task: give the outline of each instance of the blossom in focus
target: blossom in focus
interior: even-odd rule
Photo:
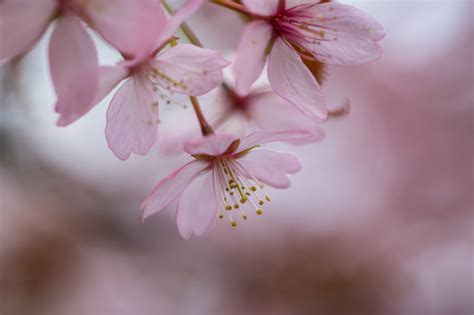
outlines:
[[[274,151],[260,148],[261,144],[279,141],[300,141],[312,136],[308,131],[293,130],[280,132],[255,132],[241,139],[225,134],[214,134],[198,140],[192,141],[186,144],[185,151],[193,156],[194,160],[186,164],[162,180],[158,184],[142,204],[143,215],[144,219],[165,209],[173,200],[178,199],[176,218],[179,233],[184,238],[188,240],[193,233],[201,238],[211,226],[217,217],[223,219],[227,216],[232,226],[236,227],[238,216],[245,220],[249,217],[245,209],[252,209],[258,215],[262,215],[264,205],[271,200],[265,190],[265,185],[280,189],[289,187],[291,183],[288,174],[297,173],[301,168],[299,161],[293,154]]]
[[[327,108],[322,90],[311,72],[305,65],[303,60],[316,61],[336,65],[355,65],[367,63],[378,59],[382,52],[381,48],[376,42],[384,38],[383,26],[370,16],[360,10],[348,5],[310,0],[270,0],[266,1],[252,0],[242,0],[243,4],[252,12],[256,19],[248,24],[244,31],[239,44],[234,70],[236,77],[236,88],[239,94],[246,95],[252,85],[261,73],[269,55],[268,62],[268,78],[274,91],[295,106],[309,117],[315,120],[327,118]]]
[[[105,132],[109,147],[117,157],[123,160],[127,159],[132,152],[141,155],[146,155],[156,140],[159,117],[158,111],[159,99],[170,102],[170,97],[166,94],[174,92],[195,96],[205,94],[223,81],[222,68],[226,67],[229,63],[216,51],[187,44],[182,44],[163,50],[183,20],[198,8],[203,1],[190,0],[176,14],[168,20],[160,35],[153,41],[153,45],[137,52],[132,59],[127,59],[115,66],[108,66],[100,67],[100,87],[89,107],[82,115],[74,116],[69,111],[65,113],[66,117],[73,117],[73,120],[66,120],[63,115],[59,120],[67,124],[79,118],[95,105],[123,80],[127,79],[114,96],[107,111],[107,124]]]
[[[159,120],[158,108],[160,99],[168,103],[172,101],[167,93],[172,92],[195,96],[205,94],[217,86],[223,81],[222,68],[226,67],[229,63],[216,51],[187,44],[180,44],[162,52],[155,56],[151,54],[145,58],[136,62],[125,61],[115,68],[103,68],[104,73],[110,71],[106,76],[110,80],[109,73],[116,77],[108,82],[116,82],[128,77],[128,79],[115,94],[107,111],[106,139],[110,148],[119,159],[126,160],[132,152],[141,155],[146,155],[156,140]],[[114,86],[109,86],[107,92]]]
[[[141,0],[137,1],[119,0],[112,1],[104,0],[92,0],[88,1],[74,0],[5,0],[0,2],[0,59],[11,58],[21,55],[31,48],[46,30],[49,24],[57,18],[49,43],[49,63],[52,80],[57,96],[57,101],[55,109],[61,116],[58,125],[63,126],[76,119],[89,110],[99,88],[98,58],[95,45],[81,22],[84,21],[98,32],[113,46],[123,54],[132,56],[153,44],[163,28],[166,18],[164,11],[159,2],[152,0]]]

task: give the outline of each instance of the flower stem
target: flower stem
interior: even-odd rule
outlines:
[[[201,132],[203,136],[206,136],[214,133],[213,129],[206,119],[203,113],[198,100],[196,96],[190,96],[190,100],[192,104],[195,113],[201,128]],[[183,21],[180,27],[183,32],[190,42],[196,46],[203,47],[202,43],[200,41],[191,29],[187,23]],[[171,4],[166,0],[162,0],[163,5],[170,15],[175,15],[175,10]]]
[[[209,124],[205,118],[202,111],[198,101],[197,97],[194,96],[190,96],[190,99],[197,118],[201,128],[201,132],[203,136],[206,136],[214,133],[213,129]]]
[[[181,29],[190,42],[196,46],[200,47],[204,47],[200,41],[186,22],[183,21],[180,26]],[[175,10],[171,4],[166,0],[162,0],[162,2],[165,8],[169,14],[173,15],[175,14]]]
[[[226,8],[237,12],[247,16],[253,16],[253,14],[244,6],[238,3],[232,1],[222,0],[211,0],[208,2],[213,3],[219,5]]]

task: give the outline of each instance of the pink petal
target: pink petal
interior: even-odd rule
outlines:
[[[314,136],[311,138],[305,138],[300,143],[320,141],[324,136],[324,132],[321,127],[321,123],[316,122],[306,116],[300,111],[295,108],[292,104],[286,101],[273,92],[265,92],[256,95],[252,95],[248,103],[248,110],[252,119],[257,123],[262,130],[271,131],[280,131],[300,129],[309,131]]]
[[[224,134],[214,134],[201,138],[197,139],[187,142],[184,147],[184,151],[192,155],[197,154],[205,154],[213,156],[218,156],[225,152],[236,138],[235,136]]]
[[[213,171],[209,171],[204,174],[195,178],[192,182],[182,193],[178,201],[178,206],[176,216],[176,220],[179,233],[185,239],[189,239],[193,232],[197,237],[202,237],[211,226],[215,220],[217,211],[217,203],[214,188]]]
[[[316,0],[286,0],[285,3],[285,7],[288,9],[295,7],[299,5],[308,4],[314,4],[320,1]]]
[[[384,36],[383,26],[371,16],[360,10],[351,6],[332,2],[315,6],[308,10],[310,14],[316,16],[319,24],[323,26],[320,30],[324,32],[324,40],[313,43],[306,41],[299,43],[309,51],[313,51],[315,57],[322,62],[337,65],[358,65],[374,61],[380,58],[382,54],[382,48],[376,42],[381,40]]]
[[[55,109],[61,116],[58,122],[58,126],[64,126],[80,117],[89,111],[94,104],[93,101],[98,90],[99,81],[98,74],[98,60],[96,48],[92,40],[77,18],[71,15],[67,15],[60,19],[53,32],[49,44],[49,63],[52,80],[57,96],[57,103]]]
[[[258,131],[251,134],[246,137],[241,139],[239,147],[238,152],[245,150],[253,146],[267,143],[280,141],[291,142],[299,142],[314,138],[310,131],[302,130],[288,130],[286,131]]]
[[[162,119],[162,123],[160,125],[160,130],[158,137],[159,152],[163,155],[178,155],[184,153],[184,145],[189,141],[196,138],[196,135],[200,135],[201,131],[200,127],[193,110],[187,110],[175,109],[180,112],[167,113],[166,117]]]
[[[99,88],[94,101],[95,104],[99,103],[102,99],[108,95],[115,86],[116,86],[124,79],[129,75],[129,70],[126,68],[119,65],[117,66],[103,66],[99,67]]]
[[[34,44],[44,32],[57,6],[56,0],[38,0],[34,1],[16,0],[4,0],[0,2],[0,59],[17,56],[24,52]]]
[[[279,0],[242,0],[242,3],[253,13],[257,14],[270,16],[276,13],[278,8]]]
[[[315,78],[302,62],[300,57],[294,49],[285,44],[280,37],[275,42],[269,58],[268,73],[269,80],[274,91],[283,98],[291,103],[311,119],[318,120],[327,118],[327,109],[323,94]]]
[[[153,88],[138,75],[130,79],[118,90],[113,98],[107,111],[106,139],[109,147],[119,159],[126,160],[132,152],[139,155],[146,155],[154,143],[157,136],[158,118],[158,105]]]
[[[218,51],[198,47],[193,45],[185,44],[181,44],[166,50],[150,62],[157,71],[156,79],[159,85],[165,89],[189,95],[195,96],[204,94],[216,87],[223,81],[223,74],[222,70],[230,63],[224,59]]]
[[[161,180],[153,190],[142,203],[140,209],[145,212],[143,214],[143,219],[145,219],[152,215],[161,211],[173,201],[177,197],[181,194],[181,193],[200,172],[208,166],[208,163],[195,160],[186,164],[165,178]]]
[[[166,22],[166,15],[159,1],[153,0],[116,0],[112,1],[96,0],[91,0],[87,1],[83,1],[84,9],[91,24],[104,38],[122,53],[132,56],[150,52],[152,49],[158,37],[164,29]]]
[[[156,46],[160,46],[164,41],[168,39],[176,33],[182,22],[190,16],[196,11],[198,10],[203,3],[203,0],[189,0],[183,5],[182,5],[168,21],[166,24],[164,31],[160,34],[160,38]]]
[[[257,20],[248,24],[244,30],[240,41],[235,62],[234,63],[233,68],[236,78],[236,91],[243,96],[248,94],[251,86],[261,74],[267,58],[266,53],[266,49],[270,41],[273,31],[273,27],[265,21]]]
[[[256,177],[259,181],[276,188],[288,188],[291,183],[287,173],[296,173],[301,169],[301,165],[297,157],[292,154],[260,149],[251,151],[246,155],[236,161],[250,174]]]
[[[67,113],[60,116],[57,122],[58,126],[66,126],[80,118],[101,101],[105,97],[106,97],[115,86],[128,75],[128,70],[123,67],[119,66],[114,67],[112,66],[105,66],[103,67],[99,67],[99,85],[98,90],[91,104],[90,108],[86,111],[81,113],[70,115]]]
[[[337,33],[345,33],[366,38],[367,40],[378,41],[382,40],[385,35],[383,25],[367,13],[355,7],[335,2],[329,2],[311,7],[307,12],[320,19],[323,18],[323,25],[328,28],[337,29]]]

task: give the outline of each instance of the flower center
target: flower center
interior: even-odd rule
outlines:
[[[239,163],[236,159],[224,156],[216,159],[214,163],[216,163],[215,182],[218,186],[224,206],[223,211],[218,214],[218,218],[222,219],[227,215],[232,227],[237,227],[236,217],[240,217],[244,220],[248,220],[246,209],[251,208],[259,215],[263,215],[263,207],[265,203],[270,201],[269,196],[265,193],[264,184],[261,183]]]
[[[327,25],[326,23],[337,19],[337,17],[326,17],[322,14],[315,14],[309,10],[320,3],[315,4],[303,4],[283,11],[275,16],[273,21],[273,25],[276,33],[285,39],[289,44],[296,45],[300,48],[298,52],[303,58],[311,58],[308,54],[315,56],[320,55],[315,49],[309,48],[315,45],[320,45],[324,42],[337,41],[337,37],[336,34],[338,30]],[[328,58],[330,56],[324,55],[320,56]],[[330,12],[333,8],[329,8]]]
[[[148,83],[152,86],[154,92],[158,95],[159,99],[163,100],[167,104],[172,104],[177,105],[184,108],[187,108],[187,106],[176,101],[172,97],[174,93],[173,89],[177,88],[184,91],[189,90],[183,79],[179,80],[176,80],[154,65],[150,62],[146,62],[142,65],[141,70]]]

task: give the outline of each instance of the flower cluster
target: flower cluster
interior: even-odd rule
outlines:
[[[174,93],[188,96],[201,130],[197,137],[192,133],[199,132],[183,123],[173,127],[188,135],[181,146],[178,141],[172,145],[191,156],[193,160],[161,181],[143,203],[144,218],[162,210],[177,198],[177,223],[180,234],[187,239],[193,234],[202,237],[217,218],[228,218],[231,226],[237,226],[237,220],[248,218],[250,210],[260,216],[270,199],[265,187],[286,188],[291,184],[287,175],[300,171],[300,163],[294,155],[260,148],[262,144],[276,141],[309,143],[322,138],[321,124],[330,115],[321,86],[325,65],[359,65],[377,60],[382,54],[378,43],[384,36],[383,27],[374,19],[357,8],[335,2],[314,0],[210,0],[212,4],[239,13],[246,22],[232,67],[235,79],[234,85],[224,80],[223,69],[232,64],[217,51],[204,47],[185,20],[203,5],[204,0],[189,0],[176,10],[166,1],[146,0],[5,0],[0,2],[0,61],[17,59],[29,51],[50,26],[52,30],[48,46],[49,69],[57,100],[54,108],[58,115],[57,126],[66,126],[81,118],[119,85],[107,109],[105,135],[110,149],[119,159],[126,160],[131,154],[146,155],[156,142],[160,121],[159,103],[176,103]],[[197,98],[215,89],[219,89],[226,96],[215,101],[215,107],[226,108],[222,116],[212,121],[205,117]],[[99,65],[97,49],[91,36],[93,31],[119,52],[123,60],[115,65]],[[251,88],[261,75],[267,63],[267,76],[270,89],[255,90]],[[237,117],[243,117],[245,127],[231,133],[227,127]],[[181,39],[177,32],[180,28],[184,35]]]

